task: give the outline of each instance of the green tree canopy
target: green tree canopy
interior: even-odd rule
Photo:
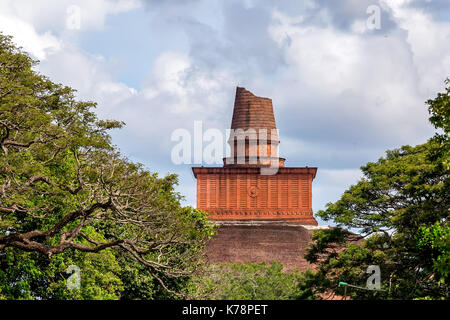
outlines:
[[[315,291],[321,293],[331,290],[342,295],[344,289],[337,284],[341,281],[365,287],[368,276],[365,271],[369,265],[379,265],[381,272],[383,291],[348,290],[352,298],[398,298],[403,299],[426,298],[449,298],[449,276],[448,267],[450,247],[450,235],[448,221],[450,207],[449,152],[449,135],[450,87],[443,93],[439,93],[436,98],[427,101],[430,113],[430,122],[439,130],[436,135],[425,143],[414,147],[407,146],[387,151],[385,157],[361,167],[364,177],[359,182],[348,189],[337,202],[327,204],[326,210],[318,212],[318,216],[327,221],[332,221],[337,224],[337,228],[318,231],[313,238],[314,242],[306,257],[310,262],[319,263],[319,268],[316,274]],[[344,230],[344,228],[358,231],[366,240],[360,244],[348,244],[352,234]],[[346,250],[336,250],[337,247],[347,243]]]
[[[196,298],[201,299],[226,300],[275,300],[308,299],[314,298],[310,289],[300,290],[299,287],[307,285],[311,272],[310,270],[301,274],[295,270],[291,272],[284,272],[282,264],[274,262],[269,264],[265,263],[254,263],[240,264],[236,263],[228,264],[212,264],[202,270],[202,273],[192,277],[190,283],[191,295]]]
[[[131,162],[112,145],[108,130],[123,127],[121,121],[99,120],[93,110],[95,103],[78,101],[73,89],[57,84],[35,71],[34,67],[37,63],[13,44],[11,38],[0,34],[0,266],[0,275],[5,281],[1,285],[16,284],[25,273],[31,278],[41,279],[38,274],[46,263],[48,268],[64,267],[67,263],[59,263],[54,256],[59,255],[85,263],[94,263],[96,253],[104,252],[103,257],[111,262],[108,268],[113,271],[134,263],[144,267],[149,277],[159,280],[159,285],[171,292],[170,284],[177,283],[174,279],[184,277],[196,268],[206,239],[212,234],[212,228],[205,213],[195,209],[181,207],[179,201],[181,197],[173,188],[177,183],[177,175],[169,175],[163,178],[146,170],[142,165]],[[27,257],[29,264],[15,274],[17,256]],[[51,276],[56,276],[55,270],[47,270]],[[124,281],[137,278],[129,275]],[[107,281],[117,282],[115,278]],[[38,265],[41,269],[32,267]]]

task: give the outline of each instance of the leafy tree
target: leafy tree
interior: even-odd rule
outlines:
[[[319,294],[331,291],[342,296],[344,288],[337,285],[341,281],[364,287],[369,276],[366,272],[368,265],[377,265],[381,268],[382,286],[383,291],[369,291],[352,289],[347,292],[352,298],[363,299],[383,298],[402,299],[427,298],[436,299],[449,298],[449,227],[448,222],[450,194],[449,167],[449,135],[450,87],[443,93],[439,93],[436,98],[427,101],[430,113],[430,121],[439,131],[424,144],[413,147],[407,146],[385,152],[386,156],[361,168],[365,177],[348,189],[337,202],[328,204],[326,209],[317,213],[323,220],[333,220],[339,228],[317,231],[313,237],[314,242],[306,255],[307,260],[318,264],[318,270],[313,281],[314,293]],[[342,229],[345,228],[356,229],[367,239],[361,243],[349,243],[355,235]],[[346,246],[345,250],[336,250],[341,246]]]
[[[295,271],[289,273],[283,271],[283,265],[277,262],[270,263],[272,264],[260,263],[256,263],[240,264],[236,263],[228,264],[211,264],[199,274],[191,279],[190,285],[192,297],[200,299],[227,300],[284,300],[300,298],[312,298],[311,292],[307,289],[300,292],[300,283],[306,284],[311,271],[309,271],[302,275]]]
[[[428,272],[432,273],[440,283],[445,284],[446,279],[448,280],[450,273],[450,227],[437,222],[435,224],[429,227],[421,226],[416,237],[419,257],[428,261],[432,261],[432,265],[428,265]]]
[[[119,297],[123,284],[138,281],[135,268],[145,268],[144,280],[138,294],[150,299],[151,290],[144,295],[143,291],[163,287],[165,293],[179,291],[181,281],[193,271],[200,262],[200,254],[207,238],[212,234],[212,226],[205,213],[195,209],[181,207],[179,201],[181,197],[174,189],[178,179],[174,174],[161,178],[149,172],[141,165],[128,160],[112,145],[108,130],[123,127],[122,122],[98,119],[93,111],[96,103],[76,101],[74,89],[54,83],[33,69],[37,63],[13,44],[11,38],[0,34],[0,266],[0,275],[5,281],[0,283],[2,295],[8,298],[64,298],[67,293],[57,293],[61,285],[59,274],[73,261],[86,272],[85,282],[92,284],[77,298]],[[127,288],[125,296],[132,298],[138,297]],[[19,257],[24,258],[18,266],[15,262]],[[104,285],[112,289],[102,292]],[[16,285],[23,282],[22,290]]]
[[[78,251],[66,252],[52,256],[50,259],[38,253],[32,252],[26,252],[12,248],[6,248],[4,257],[0,260],[0,295],[5,299],[92,299],[119,299],[123,286],[122,280],[118,275],[120,270],[119,266],[111,249],[106,249],[98,253],[83,253]],[[67,288],[66,282],[70,274],[65,272],[71,264],[80,267],[80,289],[71,290]]]

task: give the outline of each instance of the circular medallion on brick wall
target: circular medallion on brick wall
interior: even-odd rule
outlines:
[[[252,186],[248,188],[248,195],[253,198],[256,197],[257,197],[259,189],[258,191],[258,188],[256,186]]]

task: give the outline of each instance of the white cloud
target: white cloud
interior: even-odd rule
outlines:
[[[418,74],[417,79],[421,93],[426,96],[434,95],[437,89],[441,89],[445,78],[450,76],[450,22],[446,21],[436,21],[430,14],[416,8],[405,6],[412,1],[395,1],[389,0],[385,2],[392,8],[393,15],[398,22],[401,28],[407,30],[407,41],[410,46],[413,53],[412,58]]]
[[[2,0],[0,4],[0,12],[21,20],[26,21],[31,24],[38,30],[52,29],[57,32],[66,27],[66,21],[70,14],[67,10],[72,6],[76,6],[80,8],[81,18],[81,30],[84,31],[91,29],[102,29],[104,26],[105,18],[109,15],[128,11],[137,8],[142,4],[137,0],[44,0],[35,1],[25,0]]]
[[[114,106],[137,93],[135,89],[115,80],[114,69],[111,62],[100,55],[86,52],[77,46],[73,36],[78,30],[66,30],[66,21],[69,13],[67,9],[74,5],[80,7],[81,19],[81,32],[85,32],[91,29],[97,30],[103,28],[105,19],[109,15],[132,10],[140,5],[139,1],[131,0],[101,0],[91,1],[81,0],[77,1],[69,0],[46,0],[37,2],[32,5],[29,1],[23,0],[5,1],[0,2],[0,31],[13,37],[13,41],[34,57],[41,61],[38,70],[49,77],[54,81],[68,85],[77,90],[80,99],[96,101],[99,103],[99,112],[101,116],[114,116]]]
[[[119,103],[115,110],[115,116],[128,124],[125,129],[115,135],[119,139],[131,139],[134,143],[124,146],[126,151],[142,159],[147,159],[165,168],[171,167],[170,153],[173,143],[170,139],[172,133],[175,129],[183,128],[193,132],[193,123],[197,120],[203,120],[205,127],[228,126],[222,122],[222,114],[228,107],[232,100],[234,91],[233,84],[235,80],[224,71],[216,73],[206,72],[197,68],[186,54],[175,52],[163,52],[155,61],[150,74],[144,85],[143,89],[131,97]]]
[[[225,95],[221,91],[227,83],[234,83],[234,79],[226,70],[222,70],[214,72],[207,70],[203,70],[194,65],[188,55],[180,52],[163,52],[156,60],[153,66],[151,73],[144,86],[143,92],[147,99],[157,99],[164,94],[168,99],[166,102],[165,109],[174,114],[181,114],[190,117],[194,114],[198,115],[201,114],[207,117],[210,113],[213,117],[215,110],[210,107],[221,103],[219,98]]]
[[[10,35],[14,36],[14,41],[24,48],[24,50],[32,55],[36,58],[42,60],[50,53],[60,50],[61,46],[60,40],[48,31],[41,34],[37,33],[32,25],[28,22],[7,15],[3,13],[0,13],[0,30],[6,35]]]
[[[299,113],[299,105],[306,104],[302,110],[306,117],[299,119],[299,125],[311,131],[313,122],[317,129],[323,128],[332,136],[351,142],[351,136],[359,137],[363,142],[382,142],[410,143],[419,142],[431,134],[431,128],[427,122],[427,111],[423,104],[427,96],[421,94],[418,70],[424,64],[437,62],[428,60],[422,62],[415,59],[415,53],[406,39],[406,33],[402,30],[392,30],[388,36],[378,35],[363,35],[336,29],[329,26],[321,27],[293,23],[291,18],[275,11],[274,22],[269,28],[269,32],[282,51],[289,67],[283,75],[283,85],[275,97],[280,105],[285,107],[284,113]],[[442,73],[431,72],[433,77],[443,83]]]

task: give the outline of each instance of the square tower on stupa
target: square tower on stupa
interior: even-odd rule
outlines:
[[[273,222],[280,221],[304,225],[317,225],[312,209],[312,182],[315,177],[317,168],[313,167],[286,167],[284,158],[278,157],[278,146],[280,142],[274,116],[272,100],[268,98],[257,97],[243,87],[237,87],[236,92],[230,137],[228,141],[232,155],[224,159],[224,165],[220,167],[192,167],[197,183],[197,208],[209,213],[211,219],[218,221],[269,221]]]

